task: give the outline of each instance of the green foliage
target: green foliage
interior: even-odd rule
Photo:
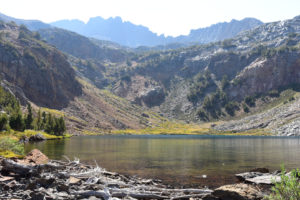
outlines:
[[[209,118],[206,112],[204,112],[206,111],[200,108],[197,112],[197,116],[202,120],[204,121],[208,121],[209,119]]]
[[[228,114],[232,116],[236,115],[235,114],[235,111],[239,109],[238,104],[235,102],[230,102],[232,101],[228,102],[225,106],[225,109]]]
[[[1,114],[0,117],[0,131],[5,130],[7,129],[8,123],[8,116],[4,113],[5,114]]]
[[[279,91],[277,90],[272,90],[268,92],[268,95],[271,97],[279,97],[280,95]]]
[[[289,98],[289,101],[294,101],[295,99],[295,97],[293,96]]]
[[[11,151],[17,154],[22,155],[24,154],[24,145],[21,144],[16,140],[9,137],[2,137],[0,140],[0,150],[3,151]]]
[[[9,122],[10,127],[15,130],[23,132],[25,129],[25,122],[21,112],[19,112],[21,111],[14,113],[10,115]]]
[[[20,110],[20,106],[18,101],[17,100],[10,92],[6,91],[0,86],[0,109],[3,110],[8,114],[19,111]]]
[[[131,82],[131,77],[129,75],[125,75],[121,77],[121,80],[127,82]]]
[[[34,32],[33,35],[34,38],[38,40],[42,39],[41,38],[40,34],[38,32]]]
[[[245,104],[243,104],[243,110],[246,114],[247,113],[250,111],[247,105]]]
[[[63,117],[57,118],[49,113],[48,113],[46,117],[46,122],[44,126],[45,126],[45,132],[47,132],[49,134],[56,135],[58,136],[63,135],[66,130],[65,122],[64,121]]]
[[[247,105],[251,107],[255,106],[255,98],[251,96],[246,96],[244,100]]]
[[[227,74],[226,76],[225,74],[222,78],[221,83],[221,89],[223,90],[227,88],[230,84],[228,78]]]
[[[233,40],[231,39],[227,39],[223,41],[222,40],[221,46],[226,49],[231,48],[233,48],[237,46],[233,44]]]
[[[26,117],[25,122],[26,129],[33,129],[33,124],[32,126],[33,121],[33,117],[31,104],[28,103],[27,108],[27,112],[28,112]]]
[[[273,200],[299,200],[300,198],[300,183],[298,179],[300,177],[300,173],[298,169],[296,170],[292,170],[290,174],[286,174],[286,170],[285,170],[284,166],[282,166],[281,175],[281,181],[279,182],[275,182],[274,180],[274,185],[276,185],[272,187],[272,193],[264,199]]]
[[[204,74],[197,74],[192,84],[192,86],[188,95],[187,94],[187,98],[190,102],[194,103],[197,103],[200,98],[203,97],[203,96],[208,88],[214,85],[213,81],[212,81],[210,73],[207,71],[206,70]]]

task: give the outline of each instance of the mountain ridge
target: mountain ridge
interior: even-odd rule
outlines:
[[[263,23],[255,18],[246,18],[242,20],[232,20],[229,22],[225,22],[214,24],[208,27],[191,30],[189,34],[190,35],[173,37],[169,36],[159,35],[150,31],[147,27],[140,25],[135,25],[130,22],[124,21],[119,17],[104,19],[101,16],[92,18],[86,23],[79,20],[62,20],[51,23],[51,25],[73,31],[88,37],[91,37],[102,40],[108,40],[119,43],[119,44],[132,47],[145,46],[151,46],[164,45],[172,43],[208,43],[230,38],[245,30],[251,29]]]

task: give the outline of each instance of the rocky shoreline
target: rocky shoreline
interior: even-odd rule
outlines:
[[[235,175],[241,182],[236,184],[222,186],[214,190],[206,188],[187,188],[183,189],[170,187],[157,180],[136,178],[122,175],[117,173],[109,172],[95,164],[95,166],[81,164],[79,160],[71,161],[64,161],[50,160],[38,150],[34,149],[23,159],[9,159],[1,158],[0,173],[0,199],[61,199],[102,199],[106,200],[111,199],[190,199],[217,200],[252,200],[261,199],[270,192],[272,180],[280,181],[279,172],[269,173],[267,169],[256,169],[250,172]]]

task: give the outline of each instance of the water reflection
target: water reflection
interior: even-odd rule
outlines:
[[[93,136],[89,137],[76,137],[66,140],[49,141],[41,143],[27,145],[26,150],[28,151],[33,148],[39,148],[52,159],[61,159],[64,154],[70,158],[79,157],[83,162],[94,163],[95,159],[99,165],[111,171],[151,178],[159,178],[170,184],[178,184],[204,186],[203,185],[213,186],[235,181],[233,174],[238,172],[242,172],[257,167],[266,167],[274,170],[279,168],[283,162],[289,168],[299,167],[300,163],[300,142],[299,138],[250,137],[224,137],[182,136]],[[202,178],[203,174],[207,175],[207,179]]]

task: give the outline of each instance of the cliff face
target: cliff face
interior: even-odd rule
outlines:
[[[68,62],[66,57],[60,52],[44,43],[38,39],[38,35],[35,35],[24,27],[19,27],[12,24],[1,24],[0,33],[1,33],[0,48],[0,68],[1,78],[22,89],[26,97],[38,105],[41,106],[53,108],[62,108],[68,105],[68,102],[76,96],[81,95],[81,87],[75,78],[75,73]]]
[[[238,98],[240,99],[248,95],[252,96],[256,94],[263,94],[273,90],[284,88],[293,85],[300,84],[300,51],[294,51],[290,52],[283,52],[273,56],[269,58],[258,58],[248,66],[242,70],[236,78],[240,84],[236,85],[232,85],[228,90],[231,98]]]

